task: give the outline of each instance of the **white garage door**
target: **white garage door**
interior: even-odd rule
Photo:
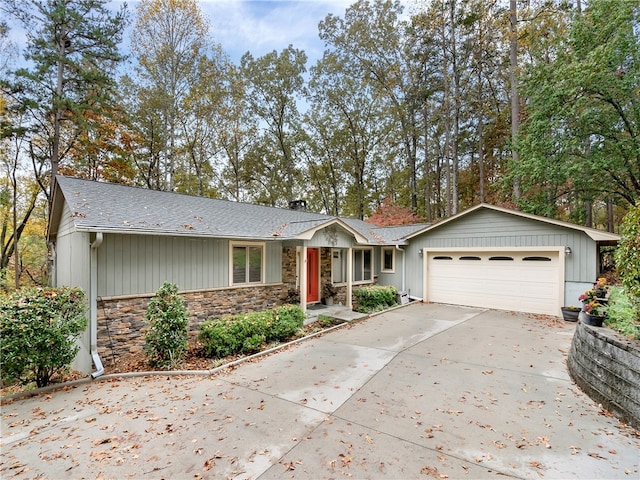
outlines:
[[[560,312],[561,301],[563,297],[564,269],[560,261],[559,251],[432,251],[426,250],[426,300],[433,302],[556,315]]]

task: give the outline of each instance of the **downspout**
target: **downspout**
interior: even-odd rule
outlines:
[[[400,251],[403,255],[402,264],[402,292],[406,291],[405,287],[406,271],[405,265],[406,267],[406,257],[405,250],[399,247],[399,245],[395,245],[396,250]]]
[[[50,274],[49,283],[52,287],[57,287],[57,274],[56,251],[56,244],[53,242],[49,242],[49,270]]]
[[[90,335],[90,344],[91,354],[96,370],[90,375],[94,379],[100,376],[104,373],[104,368],[97,350],[97,250],[103,241],[103,233],[97,231],[95,241],[91,243],[90,262]]]

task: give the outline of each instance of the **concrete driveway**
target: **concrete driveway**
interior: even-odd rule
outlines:
[[[16,402],[2,407],[2,478],[261,478],[452,478],[639,478],[640,440],[637,433],[610,417],[572,383],[564,366],[575,324],[539,319],[522,314],[439,305],[412,304],[346,327],[216,375],[110,378]]]

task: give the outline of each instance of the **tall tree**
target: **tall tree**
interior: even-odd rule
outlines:
[[[107,6],[107,0],[4,0],[4,10],[22,23],[27,33],[27,45],[24,55],[27,67],[16,70],[12,75],[14,98],[25,113],[28,152],[34,165],[48,164],[51,177],[55,176],[59,166],[77,144],[80,135],[93,127],[86,119],[88,114],[107,115],[112,111],[115,100],[115,81],[112,75],[116,66],[124,58],[117,49],[128,18],[125,4],[115,15]],[[44,188],[48,179],[39,178],[41,184]]]
[[[343,63],[350,66],[350,74],[355,75],[376,90],[375,94],[380,106],[393,121],[395,125],[397,141],[389,147],[389,151],[400,151],[404,161],[401,169],[404,178],[399,183],[402,187],[403,193],[414,212],[418,209],[417,183],[418,179],[417,149],[420,136],[419,125],[422,105],[420,94],[423,80],[420,65],[413,62],[410,50],[405,43],[407,22],[402,20],[403,6],[399,1],[386,0],[379,2],[359,0],[348,8],[343,18],[332,15],[327,16],[319,25],[321,39],[340,56]],[[386,187],[390,192],[397,189],[398,184],[390,184]]]
[[[210,44],[208,23],[199,8],[196,0],[142,0],[137,7],[137,15],[132,37],[132,50],[138,62],[136,84],[138,91],[135,105],[139,129],[148,142],[142,149],[147,152],[140,169],[147,187],[172,191],[175,187],[175,176],[179,161],[188,162],[188,158],[178,151],[183,148],[180,127],[187,121],[181,117],[185,114],[184,103],[191,90],[198,82],[201,62],[206,60],[206,51]]]
[[[300,191],[299,180],[299,160],[296,146],[300,137],[300,115],[296,101],[305,93],[303,75],[306,71],[306,54],[290,45],[281,52],[273,51],[256,59],[248,52],[241,58],[241,71],[248,83],[248,99],[250,108],[265,126],[259,140],[252,153],[255,164],[253,168],[255,174],[256,200],[275,205],[278,199],[289,201],[295,200]]]
[[[524,124],[520,138],[522,164],[518,172],[532,189],[533,194],[524,199],[526,207],[531,210],[551,214],[558,214],[544,205],[556,206],[563,201],[590,197],[604,203],[612,193],[616,202],[623,205],[634,205],[640,197],[640,105],[637,93],[640,86],[640,38],[637,33],[640,20],[640,2],[636,0],[621,2],[611,2],[607,0],[592,0],[581,14],[576,12],[567,35],[563,37],[548,62],[538,62],[530,67],[525,78],[526,93],[529,99],[527,120]]]
[[[324,56],[313,68],[309,86],[311,107],[306,117],[311,148],[308,166],[310,179],[315,187],[314,191],[321,196],[320,202],[324,210],[329,214],[354,216],[361,219],[370,214],[371,206],[379,202],[381,193],[375,191],[374,177],[385,178],[385,165],[381,153],[390,142],[389,121],[379,115],[379,106],[373,87],[358,75],[358,70],[353,71],[353,65],[343,64],[344,58],[332,52],[325,52]]]

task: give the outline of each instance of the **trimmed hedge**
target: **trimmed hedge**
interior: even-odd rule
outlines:
[[[372,286],[365,286],[353,292],[357,300],[357,306],[356,311],[363,313],[371,313],[383,310],[398,304],[397,299],[398,292],[396,288],[392,286],[385,286],[376,285]]]
[[[199,340],[203,343],[205,355],[220,358],[239,353],[250,354],[261,350],[263,343],[285,341],[293,336],[302,328],[305,316],[300,307],[293,305],[286,305],[267,311],[233,315],[207,320],[200,326]]]

